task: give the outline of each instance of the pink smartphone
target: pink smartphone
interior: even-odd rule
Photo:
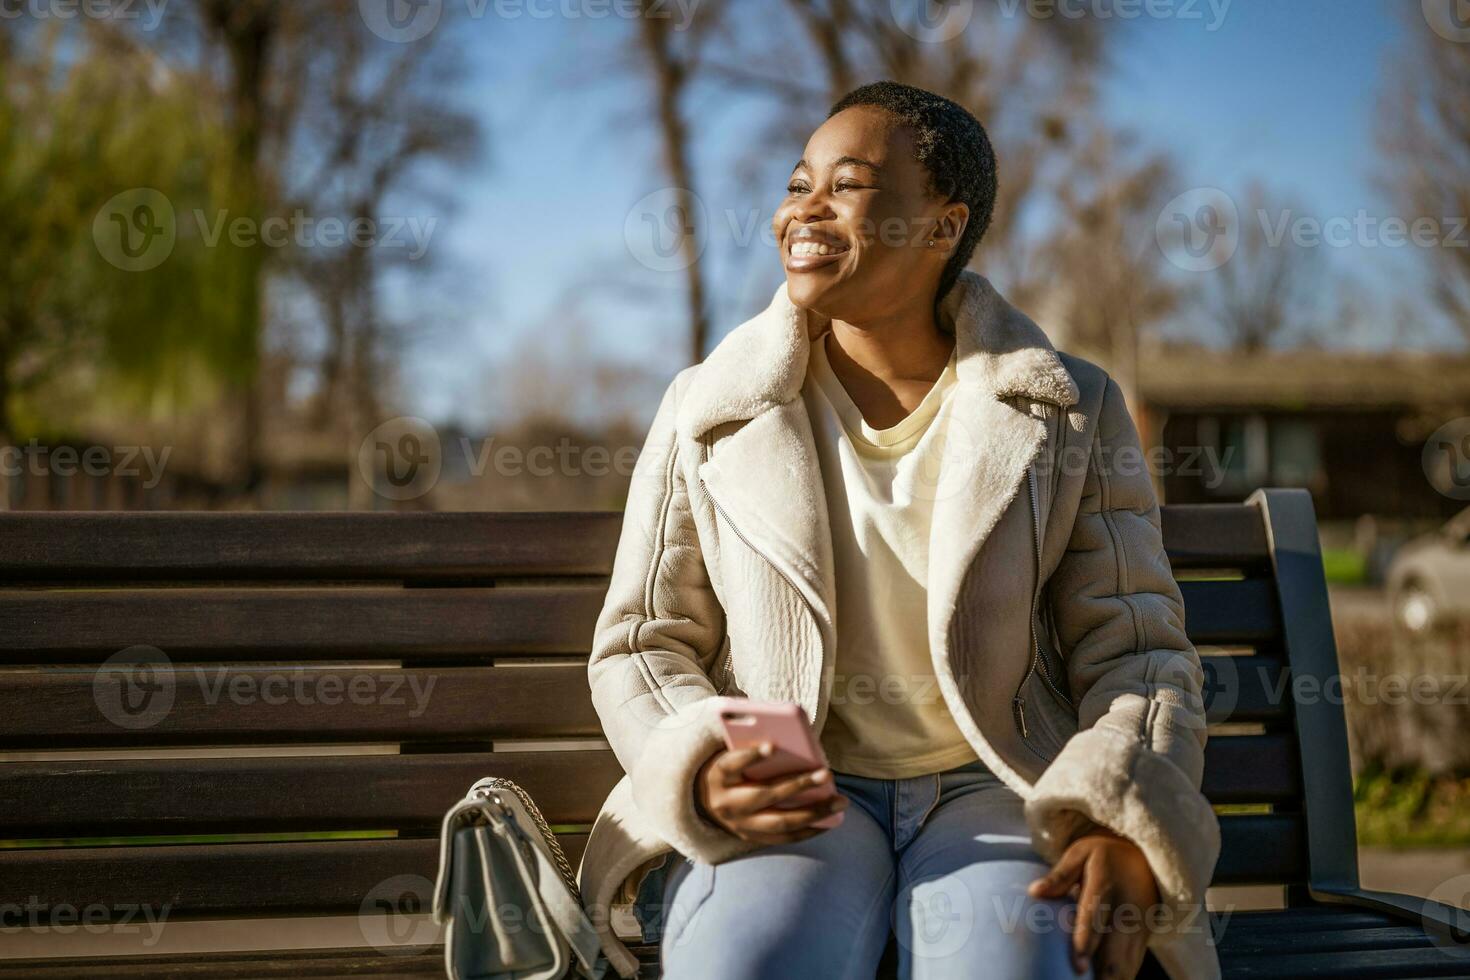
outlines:
[[[741,698],[720,696],[716,707],[723,727],[727,747],[734,750],[769,740],[774,747],[773,754],[746,767],[745,774],[754,781],[760,782],[828,766],[824,754],[812,731],[802,708],[794,702],[770,702]],[[826,783],[805,790],[776,806],[782,809],[803,806],[837,794],[831,779]],[[815,822],[811,826],[830,828],[842,823],[843,812],[838,812]]]

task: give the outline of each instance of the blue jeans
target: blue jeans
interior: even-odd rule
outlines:
[[[1050,867],[1031,847],[1020,797],[978,760],[943,772],[905,779],[879,779],[834,772],[835,786],[852,801],[839,826],[797,843],[768,846],[713,866],[673,852],[642,883],[635,908],[647,941],[660,940],[664,975],[671,980],[773,980],[777,978],[873,978],[891,931],[897,936],[900,978],[1074,978],[1068,958],[1076,903],[1070,899],[1033,899],[1025,887]]]

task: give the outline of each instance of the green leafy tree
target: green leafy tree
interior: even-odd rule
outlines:
[[[0,442],[51,436],[121,407],[177,407],[205,395],[244,366],[251,313],[240,309],[241,284],[250,281],[252,250],[234,246],[226,235],[211,243],[199,217],[232,207],[236,194],[219,162],[228,147],[217,115],[190,75],[164,66],[147,51],[103,25],[82,30],[34,29],[17,45],[9,34],[0,50],[0,166],[0,247],[8,259],[0,265]]]

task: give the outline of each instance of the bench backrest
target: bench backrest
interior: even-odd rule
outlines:
[[[619,513],[465,514],[66,514],[0,514],[0,752],[0,900],[114,909],[142,903],[168,907],[170,917],[350,913],[426,908],[440,815],[480,775],[505,774],[529,788],[577,861],[591,820],[621,771],[604,742],[586,689],[585,658],[622,521]],[[1222,725],[1209,741],[1204,789],[1212,801],[1246,811],[1222,815],[1225,843],[1216,883],[1303,882],[1308,876],[1306,805],[1341,806],[1347,747],[1328,721],[1307,732],[1283,684],[1300,645],[1313,646],[1314,669],[1336,669],[1322,577],[1309,500],[1299,491],[1269,491],[1246,504],[1164,507],[1165,542],[1186,598],[1188,629],[1206,658],[1212,722]],[[1342,769],[1318,778],[1331,792],[1312,796],[1303,778],[1299,737],[1339,739]]]

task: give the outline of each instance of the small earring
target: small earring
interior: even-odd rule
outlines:
[[[931,239],[927,241],[927,246],[932,248],[935,244],[935,240]]]

